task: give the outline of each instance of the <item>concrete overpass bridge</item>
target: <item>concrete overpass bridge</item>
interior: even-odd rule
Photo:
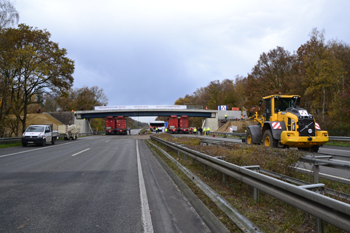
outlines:
[[[80,111],[76,111],[76,119],[105,118],[108,116],[126,116],[130,117],[157,116],[168,116],[175,115],[179,116],[184,115],[191,117],[217,118],[218,114],[218,110],[214,110],[192,109],[110,109],[106,110],[94,110]]]

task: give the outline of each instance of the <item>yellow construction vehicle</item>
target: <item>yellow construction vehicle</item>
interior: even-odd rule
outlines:
[[[313,116],[304,109],[300,107],[300,96],[296,95],[288,95],[274,94],[276,95],[265,96],[259,103],[259,105],[262,110],[262,115],[260,115],[256,112],[254,120],[258,122],[258,125],[251,125],[247,127],[246,140],[246,144],[260,144],[271,147],[296,147],[303,150],[310,150],[314,152],[318,152],[320,146],[324,145],[329,140],[327,131],[322,131],[319,125],[315,120]]]

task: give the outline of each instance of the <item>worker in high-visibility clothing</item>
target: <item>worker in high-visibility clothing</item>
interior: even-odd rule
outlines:
[[[168,128],[165,128],[165,132],[166,134],[168,130],[166,129]]]
[[[204,135],[205,137],[206,135],[206,131],[208,130],[204,127],[203,129]]]
[[[158,133],[158,127],[156,127],[156,133]]]
[[[194,127],[193,132],[195,134],[197,134],[197,129],[198,128]]]
[[[227,114],[225,114],[225,120],[227,120]]]

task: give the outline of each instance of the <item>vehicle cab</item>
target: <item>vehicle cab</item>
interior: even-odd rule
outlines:
[[[45,143],[50,143],[54,144],[54,140],[52,136],[52,129],[50,125],[30,125],[25,131],[22,136],[22,144],[23,146],[27,146],[27,144],[35,144],[44,146],[47,144]]]

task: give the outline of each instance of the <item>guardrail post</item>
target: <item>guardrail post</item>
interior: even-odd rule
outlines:
[[[323,223],[321,219],[317,218],[316,219],[316,233],[323,233]]]
[[[316,219],[316,233],[323,233],[323,221],[321,219],[317,218]],[[317,163],[317,170],[318,168],[317,176],[317,180],[318,178],[319,166]],[[323,190],[318,192],[323,195],[324,193],[324,189],[321,189]]]
[[[227,175],[223,173],[222,174],[222,183],[225,184],[227,183]]]
[[[258,202],[259,200],[259,190],[258,189],[254,187],[253,190],[253,198],[255,202]]]
[[[323,184],[313,184],[309,185],[303,185],[298,187],[302,188],[312,190],[317,193],[324,194],[324,189],[325,185]],[[319,218],[315,218],[316,232],[319,233],[323,233],[323,221]],[[317,167],[319,167],[318,165],[317,163]]]
[[[314,164],[313,171],[314,175],[313,173],[314,177],[314,183],[318,183],[319,181],[319,169],[320,171],[319,166],[319,165],[316,161]]]
[[[254,201],[258,202],[259,200],[259,189],[258,189],[255,187],[253,187],[253,197]],[[260,169],[260,166],[258,165],[254,165],[252,166],[242,166],[245,168],[250,169],[258,173],[259,173]]]

